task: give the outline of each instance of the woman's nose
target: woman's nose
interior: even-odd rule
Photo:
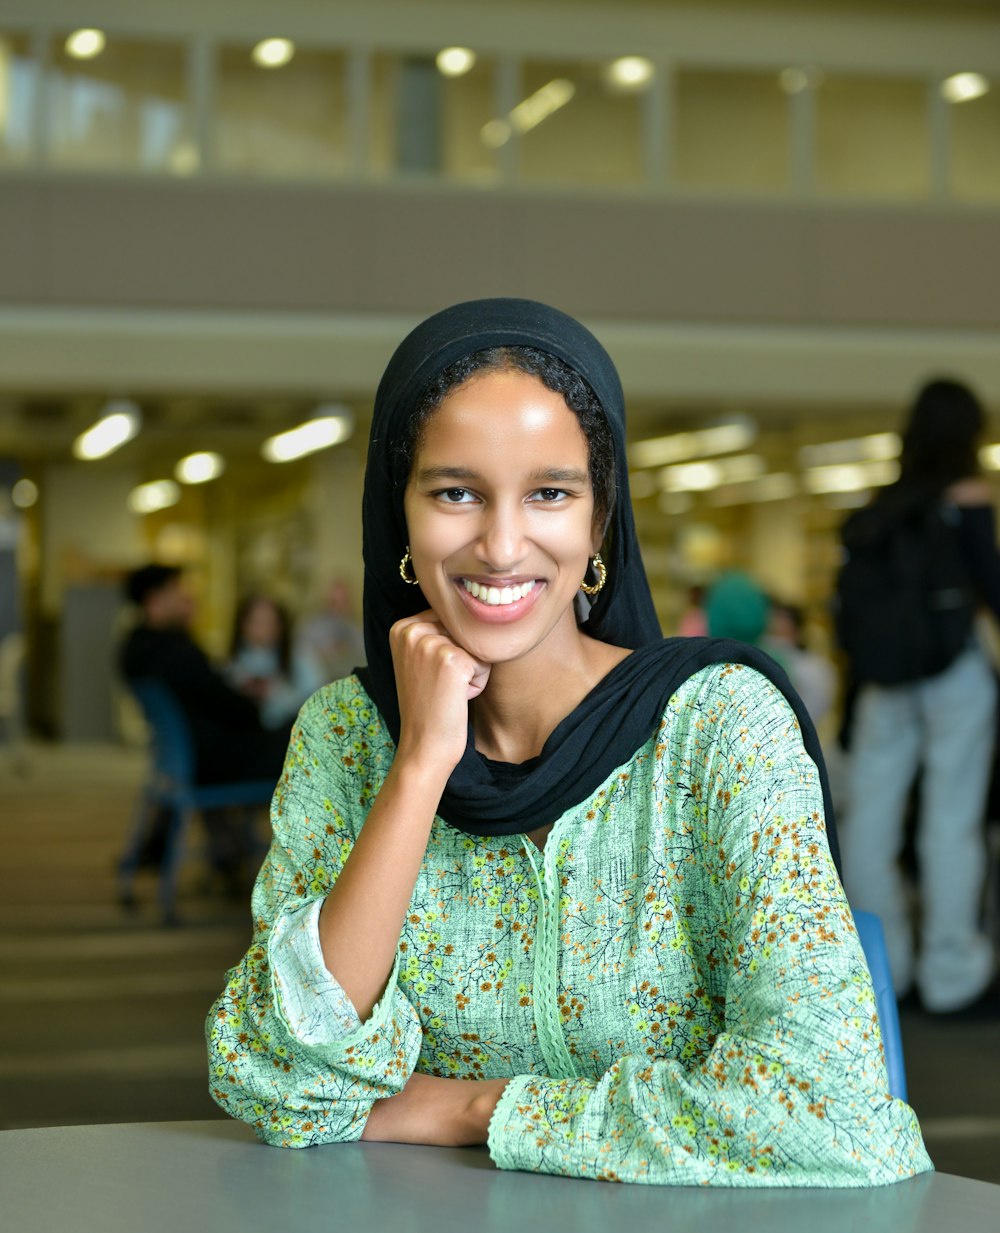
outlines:
[[[495,507],[484,511],[479,547],[480,557],[495,572],[509,571],[523,559],[525,548],[525,536],[521,510],[502,507]]]

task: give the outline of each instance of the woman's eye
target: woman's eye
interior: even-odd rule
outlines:
[[[451,488],[435,494],[446,503],[456,504],[463,503],[472,499],[472,494],[467,490],[463,488]]]

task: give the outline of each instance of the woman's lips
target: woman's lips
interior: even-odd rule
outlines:
[[[520,582],[488,583],[462,577],[456,580],[458,591],[467,608],[478,620],[488,623],[506,623],[519,619],[533,607],[544,588],[544,582],[537,579],[530,579]]]

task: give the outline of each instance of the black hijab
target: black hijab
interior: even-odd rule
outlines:
[[[419,588],[404,584],[398,569],[408,540],[403,506],[409,465],[401,446],[408,437],[408,424],[426,387],[445,367],[477,351],[503,346],[528,346],[558,357],[588,382],[601,405],[611,431],[615,458],[615,500],[605,541],[610,545],[607,580],[580,628],[593,637],[632,650],[551,733],[539,756],[519,765],[493,762],[475,750],[471,732],[466,752],[450,778],[438,810],[446,822],[473,836],[518,834],[550,823],[595,792],[616,768],[626,763],[657,729],[670,696],[691,674],[712,663],[739,662],[758,669],[779,687],[794,707],[808,751],[820,768],[831,844],[836,854],[829,789],[814,727],[783,671],[765,654],[744,644],[716,639],[662,638],[639,551],[628,487],[623,394],[615,366],[597,339],[576,320],[555,309],[533,301],[501,298],[460,303],[425,320],[404,339],[390,360],[376,394],[363,497],[364,629],[368,665],[359,675],[397,742],[401,722],[389,644],[390,626],[428,606]]]

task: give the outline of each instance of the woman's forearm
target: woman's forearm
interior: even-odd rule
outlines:
[[[439,769],[428,769],[396,759],[376,799],[349,856],[321,911],[319,924],[320,940],[326,966],[351,1000],[361,1020],[366,1022],[384,990],[393,964],[402,928],[428,841],[431,826],[446,780]]]

